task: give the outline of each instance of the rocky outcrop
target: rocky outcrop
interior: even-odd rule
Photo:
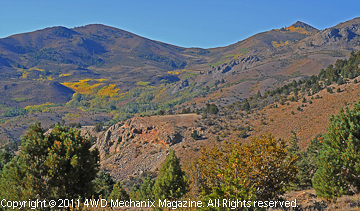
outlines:
[[[175,93],[180,90],[188,87],[189,86],[189,82],[186,78],[185,80],[179,81],[175,86],[172,92],[173,93]]]
[[[255,55],[248,55],[250,56],[239,58],[240,59],[235,59],[231,61],[215,67],[213,67],[213,70],[216,72],[222,73],[226,73],[233,69],[234,66],[240,66],[236,68],[239,69],[241,69],[245,67],[249,67],[254,65],[255,63],[259,61],[259,58]]]
[[[359,45],[360,35],[360,18],[359,18],[343,23],[342,23],[334,27],[327,29],[324,30],[311,37],[311,42],[316,46],[328,46],[332,47],[348,45],[346,46],[357,46]]]
[[[147,124],[143,122],[141,118],[133,118],[135,119],[130,119],[124,122],[120,122],[112,126],[100,136],[97,142],[98,147],[100,152],[100,157],[103,161],[107,156],[118,153],[123,149],[126,145],[134,143],[143,145],[149,143],[161,148],[168,147],[172,145],[181,141],[182,137],[178,132],[174,131],[168,131],[160,126]]]
[[[169,149],[185,141],[191,141],[190,134],[195,128],[191,125],[201,116],[194,114],[185,114],[183,115],[172,115],[145,117],[137,117],[124,121],[122,121],[110,127],[99,136],[94,147],[98,148],[100,153],[101,167],[104,170],[110,172],[116,179],[125,179],[130,176],[134,176],[146,171],[155,171],[165,159]]]
[[[253,65],[255,62],[259,61],[259,58],[258,57],[254,55],[251,55],[245,58],[243,58],[239,61],[243,64]]]

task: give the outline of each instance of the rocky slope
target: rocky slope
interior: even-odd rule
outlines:
[[[305,93],[299,96],[300,100],[296,102],[290,102],[283,105],[276,103],[267,106],[261,109],[255,109],[249,112],[234,109],[234,106],[220,108],[219,114],[214,115],[204,114],[200,115],[188,114],[142,117],[138,117],[117,123],[99,135],[96,144],[100,151],[102,168],[110,172],[115,178],[123,180],[147,171],[156,171],[164,160],[170,148],[174,149],[183,162],[199,155],[202,147],[210,147],[214,144],[221,144],[225,142],[240,139],[247,141],[256,136],[268,133],[272,133],[276,137],[287,141],[295,131],[299,141],[299,145],[302,149],[306,149],[310,142],[317,134],[325,134],[330,115],[338,113],[341,107],[347,106],[351,107],[358,99],[360,93],[359,89],[360,83],[354,83],[354,79],[360,81],[360,76],[341,85],[332,84],[329,88],[340,91],[331,94],[325,89],[313,96],[309,96]],[[190,135],[195,130],[201,136],[195,141]]]
[[[138,175],[146,171],[156,171],[165,159],[170,148],[179,149],[191,149],[195,146],[202,145],[202,140],[196,141],[189,135],[195,130],[198,131],[198,135],[202,135],[202,128],[195,125],[195,122],[199,120],[201,116],[194,114],[183,114],[181,115],[168,115],[162,116],[140,117],[133,118],[125,121],[120,122],[110,127],[99,135],[95,145],[100,151],[101,165],[103,170],[108,171],[117,179],[125,179],[131,176]],[[83,134],[90,134],[83,131]],[[179,157],[185,157],[183,154]],[[201,137],[205,140],[205,136]]]

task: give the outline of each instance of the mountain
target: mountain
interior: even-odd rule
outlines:
[[[165,159],[169,149],[174,149],[183,162],[199,156],[202,148],[206,148],[239,139],[246,141],[261,134],[272,133],[278,139],[288,140],[295,132],[301,148],[306,149],[309,145],[311,140],[319,134],[324,134],[328,125],[329,117],[336,114],[344,106],[351,106],[358,101],[358,97],[360,93],[360,83],[354,83],[355,79],[360,81],[360,75],[353,79],[348,79],[346,83],[339,85],[332,83],[328,88],[340,91],[330,92],[326,88],[310,96],[305,92],[299,92],[299,101],[291,101],[292,93],[287,97],[289,103],[274,102],[262,108],[253,106],[251,110],[247,111],[243,109],[237,103],[230,106],[222,107],[218,113],[214,115],[203,113],[201,115],[193,114],[157,115],[147,117],[135,117],[115,124],[98,134],[96,144],[100,152],[102,169],[112,174],[115,178],[123,180],[140,175],[145,172],[158,170]],[[82,135],[95,136],[91,128],[82,128]],[[259,104],[277,96],[269,96],[257,100]],[[195,130],[199,137],[195,140],[191,135]]]
[[[260,90],[262,94],[266,91],[298,79],[305,78],[319,72],[322,68],[326,68],[329,64],[333,64],[339,58],[345,58],[349,56],[351,51],[356,51],[360,50],[359,40],[360,36],[359,28],[360,18],[355,19],[328,29],[322,30],[318,30],[306,24],[299,21],[287,28],[277,29],[257,34],[249,38],[232,45],[223,48],[211,49],[217,56],[213,57],[209,65],[213,69],[205,71],[204,77],[199,81],[205,81],[214,84],[216,80],[223,78],[231,86],[223,88],[223,92],[232,94],[224,97],[232,102],[255,94]],[[220,105],[227,105],[219,101]]]
[[[70,29],[63,27],[54,27],[28,33],[11,36],[0,40],[0,78],[9,78],[39,79],[41,74],[32,72],[38,70],[46,70],[44,75],[49,76],[62,83],[69,80],[58,76],[71,74],[71,81],[87,78],[107,78],[116,82],[118,88],[125,91],[135,87],[136,81],[147,81],[154,85],[158,85],[161,80],[165,79],[171,82],[180,81],[179,77],[166,73],[169,71],[179,69],[209,70],[209,66],[219,69],[223,72],[228,72],[230,68],[239,70],[252,68],[256,64],[271,62],[282,67],[291,65],[291,63],[303,62],[305,59],[289,58],[290,57],[310,57],[309,53],[316,54],[336,54],[337,58],[357,49],[356,42],[358,34],[358,18],[347,23],[341,24],[333,28],[320,31],[304,23],[299,21],[289,27],[258,34],[230,46],[211,49],[188,49],[150,40],[122,30],[98,24],[94,24]],[[326,58],[317,58],[310,65],[318,67],[320,62],[324,68],[329,62],[323,60],[334,60],[331,55]],[[278,68],[265,67],[268,72]],[[273,57],[279,57],[278,61],[274,61]],[[324,49],[332,51],[322,53]],[[334,46],[331,50],[329,46]]]
[[[210,49],[183,48],[151,40],[117,29],[101,25],[91,25],[71,29],[56,27],[0,39],[0,148],[17,150],[19,146],[15,143],[33,121],[41,121],[46,128],[57,122],[73,126],[80,122],[82,135],[88,136],[99,150],[101,159],[101,168],[120,181],[131,179],[124,188],[130,189],[134,181],[139,181],[147,175],[156,174],[170,149],[174,150],[183,163],[200,155],[202,149],[240,139],[246,141],[256,136],[270,132],[277,138],[288,140],[295,133],[301,149],[306,149],[311,140],[322,141],[315,135],[325,133],[330,114],[336,114],[344,106],[352,107],[360,94],[360,65],[360,53],[352,53],[360,50],[360,17],[320,31],[300,21],[290,26],[261,33],[229,46]],[[313,190],[289,193],[292,200],[297,198],[299,207],[325,209],[328,204],[317,197]],[[327,207],[355,207],[358,195],[353,195],[350,201],[346,197],[339,205]],[[101,128],[99,122],[107,122]]]
[[[305,23],[298,21],[291,26],[260,33],[231,45],[212,49],[184,48],[148,39],[123,30],[99,24],[93,24],[75,28],[53,27],[0,39],[0,124],[7,130],[0,132],[0,140],[16,140],[32,121],[38,119],[48,126],[60,120],[64,120],[69,123],[78,122],[84,125],[94,124],[99,121],[111,122],[112,124],[135,115],[149,115],[162,110],[166,112],[179,112],[186,107],[190,107],[194,110],[204,107],[206,103],[214,103],[219,106],[225,106],[240,101],[259,92],[263,93],[296,80],[308,78],[339,59],[347,58],[351,51],[360,50],[360,18],[356,18],[328,29],[318,30]],[[10,112],[24,107],[24,112]],[[4,112],[11,113],[16,116],[6,116]]]
[[[8,37],[0,40],[0,76],[3,80],[11,78],[30,80],[50,80],[54,79],[60,82],[64,82],[68,79],[60,76],[67,75],[71,75],[71,80],[79,80],[85,77],[90,78],[108,78],[117,82],[117,86],[122,89],[127,90],[134,86],[137,81],[146,81],[151,80],[151,83],[158,84],[159,80],[166,79],[173,82],[179,79],[165,72],[175,69],[181,69],[185,67],[187,63],[198,59],[197,53],[201,49],[191,49],[192,53],[188,53],[189,50],[175,46],[147,39],[122,30],[98,24],[94,24],[70,29],[63,27],[54,27],[29,33],[21,34]]]

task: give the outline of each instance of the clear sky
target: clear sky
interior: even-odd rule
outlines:
[[[360,0],[339,1],[319,0],[288,0],[284,1],[254,0],[136,0],[57,0],[0,0],[0,38],[20,33],[28,32],[54,26],[64,26],[70,28],[95,23],[99,23],[122,29],[150,39],[184,47],[198,47],[207,48],[225,46],[247,38],[257,33],[290,25],[298,20],[302,21],[319,29],[329,28],[337,24],[360,16]]]

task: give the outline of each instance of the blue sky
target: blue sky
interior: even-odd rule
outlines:
[[[282,1],[256,0],[180,0],[176,1],[170,0],[134,0],[130,1],[116,0],[61,0],[56,1],[42,0],[0,0],[0,38],[20,33],[28,32],[54,26],[64,26],[70,28],[95,23],[99,23],[126,30],[144,37],[184,47],[198,47],[207,48],[225,46],[247,38],[257,33],[290,25],[298,20],[305,22],[319,29],[329,28],[337,24],[360,16],[360,0],[340,1],[335,2],[322,0]]]

